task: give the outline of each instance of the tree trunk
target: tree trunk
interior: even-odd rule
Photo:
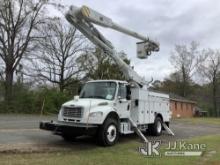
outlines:
[[[216,77],[214,74],[213,81],[213,116],[217,116],[218,115],[217,110],[217,99],[216,95],[217,87]]]
[[[63,93],[64,89],[64,82],[65,84],[64,79],[64,72],[65,60],[63,60],[60,68],[61,70],[60,77],[60,81],[59,85],[60,91],[61,92]]]
[[[5,73],[6,73],[5,88],[5,99],[7,104],[7,108],[9,106],[12,99],[13,92],[12,87],[13,89],[13,72],[14,74],[12,66],[6,66]]]
[[[60,92],[63,93],[64,89],[64,83],[62,82],[60,82],[59,85]]]
[[[213,115],[216,116],[217,116],[218,112],[217,114],[217,107],[216,96],[216,92],[214,88],[213,89]]]
[[[187,88],[186,90],[187,84],[186,86],[187,81],[187,77],[186,73],[185,68],[186,67],[182,66],[182,80],[183,78],[182,83],[183,83],[182,86],[182,96],[185,97],[186,97],[186,92]]]

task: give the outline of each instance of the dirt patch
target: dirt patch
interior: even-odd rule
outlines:
[[[8,154],[21,153],[46,153],[58,151],[66,151],[71,150],[63,146],[57,146],[47,145],[43,145],[27,143],[21,143],[19,144],[10,144],[0,145],[0,153]]]

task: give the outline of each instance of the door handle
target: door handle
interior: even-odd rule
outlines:
[[[130,104],[128,104],[127,109],[129,112],[130,108]]]

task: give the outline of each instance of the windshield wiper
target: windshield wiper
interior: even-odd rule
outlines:
[[[94,99],[95,98],[103,99],[107,99],[105,97],[101,96],[86,96],[82,97],[79,98],[92,98]]]

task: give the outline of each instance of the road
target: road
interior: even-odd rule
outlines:
[[[50,132],[41,130],[39,128],[39,121],[50,120],[56,120],[56,116],[48,116],[50,117],[31,115],[0,115],[0,152],[4,153],[7,152],[46,152],[58,150],[68,150],[74,148],[86,148],[97,147],[93,138],[82,138],[78,139],[74,142],[70,143],[65,142],[60,136],[54,135]],[[162,142],[172,141],[179,139],[185,139],[193,137],[214,134],[220,134],[220,127],[211,125],[193,125],[175,120],[170,124],[170,128],[175,132],[175,136],[168,135],[164,132],[162,136],[158,137],[153,137],[146,135],[149,140],[156,139],[162,140]],[[124,136],[120,137],[120,143],[124,143],[131,140],[135,140],[140,141],[136,135],[130,135],[128,136]]]

